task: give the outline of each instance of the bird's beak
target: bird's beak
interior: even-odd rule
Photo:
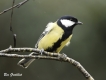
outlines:
[[[83,23],[79,21],[78,20],[77,25],[82,25]]]

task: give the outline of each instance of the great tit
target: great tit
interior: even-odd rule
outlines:
[[[62,50],[64,46],[69,44],[72,37],[72,32],[73,28],[77,25],[79,25],[83,24],[82,22],[78,21],[78,19],[74,17],[70,16],[66,15],[68,16],[63,16],[56,21],[57,22],[52,22],[48,23],[48,24],[43,32],[39,38],[35,46],[35,48],[42,49],[45,51],[49,52],[53,52],[58,53]],[[26,68],[36,59],[26,59],[25,58],[21,59],[18,63],[18,65],[24,67],[22,68]],[[28,55],[33,55],[36,53],[34,52],[31,53],[31,54]]]

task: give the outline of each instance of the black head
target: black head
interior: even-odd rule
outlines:
[[[78,20],[77,18],[70,16],[63,16],[56,22],[59,23],[60,26],[60,24],[67,28],[69,27],[73,27],[77,25],[82,25],[83,23],[79,21]]]

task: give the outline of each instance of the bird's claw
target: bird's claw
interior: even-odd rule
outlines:
[[[67,56],[66,54],[62,53],[61,56],[62,61],[63,59],[66,60]]]
[[[41,49],[40,52],[41,55],[43,55],[44,49]]]

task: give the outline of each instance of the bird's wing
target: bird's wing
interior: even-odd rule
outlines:
[[[54,26],[53,25],[54,23],[53,22],[49,22],[46,27],[45,29],[40,36],[36,44],[35,43],[35,48],[39,47],[38,46],[39,41],[49,32],[51,31],[51,30]]]

